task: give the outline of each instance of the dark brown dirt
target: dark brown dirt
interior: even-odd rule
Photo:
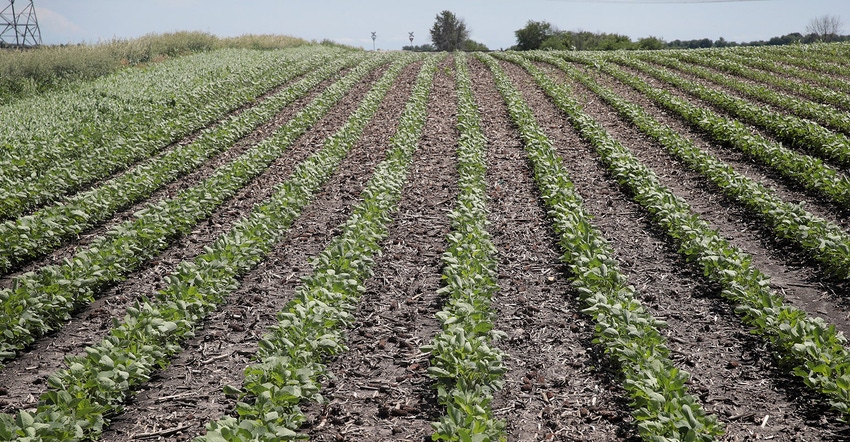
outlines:
[[[792,244],[778,240],[758,218],[733,201],[724,197],[715,186],[666,153],[660,146],[655,149],[632,149],[645,163],[650,165],[665,185],[676,188],[688,187],[682,193],[700,215],[719,226],[724,236],[751,254],[760,268],[771,276],[774,288],[784,294],[791,303],[836,324],[845,334],[850,333],[850,303],[842,294],[848,291],[847,282],[824,278],[817,265],[811,261]],[[692,129],[688,125],[657,106],[641,94],[607,76],[596,75],[596,80],[617,92],[621,96],[639,105],[655,119],[682,134],[698,147],[733,167],[737,172],[773,190],[782,200],[792,203],[804,203],[806,210],[839,226],[850,232],[850,219],[846,210],[832,203],[808,194],[766,167],[748,158],[739,151],[714,144],[706,135]],[[606,125],[616,131],[620,127],[630,127],[628,123],[613,117],[615,112],[577,82],[569,81],[578,97],[588,110],[599,109],[594,115],[605,115],[600,121],[613,120]],[[645,138],[632,129],[632,138]],[[719,211],[716,202],[722,203]],[[727,221],[718,221],[721,216]]]
[[[257,342],[265,331],[277,322],[275,315],[291,299],[300,280],[311,271],[310,260],[319,253],[336,233],[336,229],[347,217],[375,166],[383,158],[391,135],[408,95],[417,66],[411,65],[402,73],[374,118],[378,121],[386,121],[388,125],[369,125],[360,140],[332,178],[291,228],[289,234],[266,260],[244,277],[240,288],[229,297],[227,304],[208,318],[196,336],[184,345],[184,350],[167,369],[159,373],[132,402],[125,413],[118,417],[104,435],[104,440],[120,441],[167,429],[182,427],[173,437],[181,441],[202,432],[204,424],[230,412],[234,403],[222,393],[224,385],[241,386],[243,369],[253,362]],[[334,112],[335,127],[345,121],[347,113]]]
[[[829,440],[845,431],[844,425],[834,424],[838,416],[806,391],[803,384],[774,363],[763,343],[751,335],[734,314],[733,307],[718,297],[719,291],[703,280],[697,267],[683,261],[666,237],[648,222],[649,215],[629,200],[629,195],[621,190],[605,172],[592,148],[576,137],[564,115],[560,114],[526,74],[517,67],[506,66],[523,90],[539,120],[550,123],[548,133],[562,153],[572,177],[588,208],[595,216],[595,224],[612,243],[622,270],[643,295],[643,302],[655,316],[668,322],[667,335],[675,364],[692,374],[691,392],[700,398],[708,411],[716,414],[727,427],[726,440],[751,440],[768,437],[778,440]],[[747,216],[705,189],[700,178],[674,161],[594,96],[576,84],[570,83],[578,92],[574,95],[590,114],[621,142],[654,170],[664,184],[693,204],[696,211],[735,244],[758,256],[757,261],[769,275],[784,268],[780,263],[764,260],[761,254],[769,252],[749,235],[747,226],[739,223]]]
[[[593,343],[593,326],[583,314],[568,280],[568,268],[559,263],[560,251],[539,198],[521,142],[487,68],[475,60],[471,65],[470,75],[475,79],[475,95],[482,113],[482,121],[488,141],[488,181],[491,233],[499,255],[499,291],[493,302],[498,311],[497,329],[505,332],[509,338],[497,345],[510,356],[506,362],[509,369],[504,389],[497,393],[493,405],[498,417],[507,421],[510,441],[543,440],[575,441],[632,440],[636,434],[623,397],[623,392],[605,367],[608,363]]]
[[[775,114],[781,114],[793,116],[799,116],[792,113],[784,107],[780,107],[755,97],[751,97],[744,93],[711,80],[707,80],[701,77],[687,73],[678,69],[670,68],[659,63],[654,65],[657,67],[663,67],[678,75],[716,90],[720,90],[731,96],[749,101],[753,103],[765,107]],[[699,65],[682,61],[685,66],[697,66],[705,69],[714,74],[724,75],[738,83],[764,87],[772,91],[777,94],[794,98],[804,103],[814,103],[810,97],[801,97],[771,85],[760,82],[740,76],[735,76],[725,73],[721,70],[707,66]],[[832,107],[833,112],[843,112],[839,108]],[[827,123],[820,121],[815,121],[819,124],[826,126]],[[840,129],[829,128],[839,133]]]
[[[520,139],[486,66],[470,57],[470,69],[488,143],[489,229],[498,253],[500,290],[493,302],[498,312],[496,327],[508,336],[496,344],[507,354],[505,384],[492,403],[496,416],[506,421],[509,441],[635,441],[638,433],[616,370],[593,340],[594,326],[569,283],[570,274],[539,198]],[[697,267],[684,261],[664,234],[651,225],[650,218],[605,171],[593,149],[581,139],[565,117],[519,67],[502,63],[557,149],[596,226],[611,243],[620,266],[652,313],[669,324],[664,330],[675,365],[691,373],[690,390],[727,428],[723,441],[781,441],[850,440],[850,429],[823,401],[773,360],[771,349],[747,329]],[[453,60],[447,59],[435,78],[425,130],[399,207],[347,337],[350,350],[329,364],[331,378],[323,380],[325,404],[304,404],[307,422],[300,430],[316,441],[430,441],[431,424],[442,412],[427,374],[428,356],[419,349],[439,331],[441,257],[457,192],[455,106]],[[241,385],[243,369],[251,362],[259,339],[311,269],[309,260],[325,247],[350,212],[375,165],[383,158],[418,69],[414,64],[401,75],[356,147],[270,256],[242,279],[242,287],[203,323],[169,366],[140,388],[104,434],[106,440],[186,440],[203,432],[203,424],[233,412],[233,399],[223,396],[223,385]],[[84,346],[98,341],[134,299],[163,288],[162,280],[181,260],[191,259],[260,201],[345,120],[379,74],[375,72],[292,147],[283,158],[185,238],[176,241],[161,257],[82,311],[63,330],[42,339],[0,371],[0,411],[33,408],[49,374],[62,367],[62,356],[80,353]],[[850,333],[850,303],[839,299],[846,285],[825,279],[787,245],[771,239],[758,222],[620,118],[593,93],[550,69],[552,76],[570,84],[584,108],[726,238],[754,256],[756,264],[772,278],[774,288],[794,304]],[[768,185],[788,201],[806,201],[809,209],[848,228],[846,215],[800,191],[740,154],[717,145],[628,88],[603,75],[596,78],[748,176]],[[195,181],[236,152],[258,142],[306,104],[301,101],[203,169],[160,191],[160,199]],[[105,225],[131,215],[130,210]],[[85,237],[67,250],[86,243]]]
[[[446,248],[446,237],[450,227],[448,215],[457,196],[455,105],[452,60],[448,57],[439,68],[434,80],[426,123],[398,209],[382,247],[382,255],[376,262],[373,277],[365,284],[366,290],[355,313],[356,322],[348,337],[351,350],[331,363],[328,369],[333,375],[323,393],[329,401],[323,405],[311,405],[305,409],[309,421],[302,430],[315,441],[420,441],[431,435],[430,421],[436,421],[441,412],[434,400],[433,386],[427,375],[428,356],[420,350],[441,329],[435,315],[442,307],[436,293],[440,287],[441,255]]]
[[[341,126],[381,73],[376,71],[364,80],[309,132],[303,136],[278,160],[265,172],[253,180],[205,221],[201,222],[190,235],[179,239],[146,267],[130,275],[126,281],[109,289],[96,301],[76,314],[61,330],[37,340],[28,351],[21,354],[0,371],[0,385],[10,385],[5,396],[0,398],[3,411],[31,407],[46,387],[46,378],[55,371],[64,367],[63,356],[82,352],[85,346],[99,342],[112,325],[112,318],[122,319],[127,307],[139,297],[149,295],[163,289],[165,285],[163,278],[174,270],[179,262],[198,255],[219,236],[224,233],[256,204],[273,194],[274,186],[287,178],[297,164],[317,149],[321,141]],[[233,148],[245,150],[245,145],[255,144],[271,134],[271,127],[265,126],[236,144]],[[304,103],[298,103],[294,109],[289,108],[273,121],[282,126]],[[185,179],[168,187],[190,185]]]
[[[43,257],[22,264],[19,269],[0,278],[0,287],[8,287],[15,276],[49,265],[60,265],[65,260],[87,246],[96,238],[103,235],[115,226],[133,218],[133,214],[153,203],[176,196],[179,192],[193,186],[214,173],[217,168],[230,162],[270,135],[279,127],[291,118],[334,80],[326,80],[303,97],[288,106],[270,120],[236,142],[228,149],[212,157],[197,169],[165,185],[156,191],[148,198],[118,212],[109,219],[82,233],[75,240],[70,241]],[[298,79],[277,87],[248,104],[235,110],[225,117],[206,127],[213,129],[232,116],[236,116],[248,108],[256,106],[270,96],[283,90]],[[189,145],[200,136],[201,129],[192,134],[169,146],[155,157],[160,157],[180,145]],[[95,187],[105,181],[93,184],[90,188]],[[123,175],[125,171],[114,176]]]

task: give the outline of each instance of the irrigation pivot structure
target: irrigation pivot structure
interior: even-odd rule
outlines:
[[[8,0],[7,4],[0,12],[0,39],[0,45],[21,48],[36,47],[42,44],[41,35],[37,20],[35,8],[33,4],[33,0],[19,2],[18,6],[25,4],[22,8],[16,8],[15,0]]]

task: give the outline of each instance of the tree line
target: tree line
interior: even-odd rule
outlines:
[[[562,50],[632,50],[687,49],[741,46],[785,45],[789,44],[823,42],[850,41],[850,35],[841,35],[843,28],[843,21],[837,16],[826,15],[811,20],[807,26],[805,34],[796,32],[765,40],[738,43],[726,40],[722,37],[716,40],[705,38],[701,39],[664,41],[660,38],[652,36],[633,41],[629,36],[613,33],[578,31],[561,31],[549,22],[529,20],[523,28],[515,31],[517,44],[508,49],[515,50],[534,50],[539,49]],[[469,38],[470,32],[464,20],[446,9],[436,16],[434,24],[430,31],[432,43],[415,46],[404,46],[403,50],[418,51],[488,51],[486,46]]]
[[[666,49],[689,49],[718,47],[783,45],[799,43],[850,41],[850,35],[841,35],[843,23],[839,17],[827,15],[812,20],[806,28],[806,34],[796,32],[765,40],[738,43],[726,40],[722,37],[716,40],[706,38],[690,40],[675,40],[667,42],[659,38],[651,36],[632,41],[631,37],[614,33],[596,33],[584,31],[560,31],[549,22],[529,20],[525,27],[514,32],[518,43],[509,49],[520,50],[549,49],[554,50],[643,50]]]

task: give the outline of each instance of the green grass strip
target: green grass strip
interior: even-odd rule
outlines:
[[[705,79],[734,90],[745,95],[751,99],[758,100],[779,107],[796,116],[813,120],[832,129],[840,131],[846,135],[850,133],[850,117],[848,113],[831,106],[782,93],[760,84],[753,84],[731,75],[718,73],[700,65],[686,63],[665,55],[654,53],[645,53],[637,56],[643,60],[659,64]]]
[[[806,69],[799,69],[784,67],[769,60],[765,60],[759,55],[743,54],[738,51],[723,50],[715,52],[708,51],[686,52],[681,52],[673,54],[678,58],[692,62],[710,66],[732,74],[771,85],[795,94],[805,96],[820,102],[840,107],[846,110],[850,108],[850,86],[846,81],[810,71]],[[817,60],[826,54],[808,51],[799,55],[799,60]],[[822,84],[829,87],[808,84],[809,81]],[[846,57],[840,62],[846,66]]]
[[[102,153],[111,147],[146,140],[162,142],[161,136],[183,125],[197,114],[197,109],[212,105],[234,92],[241,93],[263,82],[263,75],[280,68],[275,65],[284,60],[292,60],[296,53],[271,53],[224,51],[214,54],[210,53],[172,59],[145,69],[123,70],[112,75],[89,82],[81,82],[78,88],[53,92],[8,107],[0,117],[0,188],[5,189],[8,182],[30,181],[41,172],[60,163],[77,159],[94,151]]]
[[[613,61],[639,70],[649,75],[674,86],[698,98],[727,112],[740,120],[764,129],[772,134],[778,139],[796,148],[813,153],[818,156],[846,167],[850,165],[850,139],[842,133],[836,133],[814,122],[792,115],[785,115],[775,112],[768,108],[733,96],[722,91],[710,88],[682,77],[669,70],[653,66],[634,57],[611,57]]]
[[[153,108],[163,110],[164,115],[151,110],[134,115],[128,110],[113,109],[114,116],[98,116],[94,109],[90,120],[96,123],[95,128],[79,129],[84,135],[77,141],[58,140],[60,147],[63,143],[77,146],[78,154],[59,155],[56,161],[42,170],[35,171],[17,179],[0,178],[0,219],[16,217],[36,207],[43,205],[129,167],[136,162],[148,159],[176,140],[214,121],[232,110],[253,100],[263,93],[282,83],[288,78],[280,64],[267,61],[251,68],[244,75],[234,75],[201,87],[198,92],[176,96],[173,109],[168,104],[152,103]],[[182,112],[175,113],[178,105]],[[27,164],[36,162],[28,159]]]
[[[795,54],[791,52],[783,53],[764,51],[756,54],[749,50],[743,50],[735,54],[747,57],[758,56],[758,64],[769,61],[775,62],[769,65],[766,64],[764,68],[778,67],[781,73],[787,74],[799,72],[801,69],[790,68],[781,64],[796,66],[800,68],[822,74],[831,74],[832,76],[818,76],[818,80],[823,79],[828,81],[821,83],[827,86],[850,93],[850,85],[838,78],[834,76],[850,77],[850,66],[846,66],[846,59],[840,57],[836,60],[825,54],[819,54],[808,49],[798,49]]]
[[[818,43],[798,45],[785,45],[769,47],[740,47],[737,54],[747,57],[756,57],[774,60],[780,60],[784,63],[795,64],[795,61],[798,66],[813,69],[813,66],[828,65],[839,70],[835,71],[828,70],[824,72],[850,76],[850,67],[846,66],[847,57],[850,56],[850,44],[846,42],[835,42],[833,43]],[[815,67],[814,71],[822,70]]]

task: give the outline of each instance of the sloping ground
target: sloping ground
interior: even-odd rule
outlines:
[[[111,289],[88,307],[79,311],[73,319],[59,331],[36,342],[29,351],[12,360],[0,374],[0,382],[15,387],[9,388],[5,403],[17,407],[30,407],[46,387],[46,377],[63,366],[62,354],[80,353],[87,346],[99,341],[111,326],[113,319],[121,319],[128,308],[141,296],[148,296],[165,287],[163,277],[173,272],[179,262],[191,259],[227,230],[256,204],[271,194],[276,184],[284,180],[294,165],[315,150],[315,142],[337,129],[370,86],[365,81],[352,96],[332,115],[322,122],[321,130],[308,135],[263,176],[259,177],[185,237],[179,239],[145,268],[129,276],[128,280]],[[228,151],[223,156],[228,157],[248,146],[252,146],[268,136],[270,132],[296,114],[305,103],[296,103],[267,127],[260,128],[232,149],[237,152]],[[57,251],[51,259],[60,262],[71,257],[74,250],[84,248],[90,240],[98,234],[99,228]],[[147,203],[172,196],[182,188],[196,184],[203,176],[193,174],[180,180],[153,196]],[[117,217],[119,222],[130,215],[122,213]],[[11,285],[15,282],[10,278],[4,281]],[[215,163],[209,167],[215,171]],[[221,161],[218,157],[211,162]]]
[[[151,383],[150,387],[136,397],[127,410],[104,436],[104,440],[125,440],[159,431],[182,427],[179,436],[188,437],[201,431],[205,423],[226,413],[234,403],[220,395],[224,385],[239,385],[242,371],[256,351],[256,340],[274,321],[274,315],[292,296],[292,292],[300,279],[310,270],[309,260],[325,246],[336,228],[349,213],[357,195],[377,163],[383,156],[392,125],[370,125],[360,142],[341,166],[339,171],[291,229],[289,237],[277,245],[276,250],[263,264],[244,277],[241,288],[231,295],[228,304],[208,320],[208,325],[189,341],[180,357]],[[376,117],[386,121],[396,121],[415,73],[415,66],[408,66]],[[327,120],[304,140],[306,146],[312,145],[336,125]],[[327,118],[341,120],[351,110],[343,105]],[[354,104],[359,94],[354,94],[348,99]],[[162,415],[169,418],[163,423]]]
[[[505,355],[504,385],[488,405],[505,424],[506,440],[621,441],[641,440],[638,425],[618,364],[595,340],[598,332],[576,288],[537,185],[523,140],[486,64],[471,56],[468,64],[485,139],[488,230],[495,246],[499,290],[493,299],[495,328],[505,334],[495,344]],[[498,61],[556,151],[600,234],[610,242],[616,261],[648,312],[668,325],[661,329],[674,366],[691,374],[686,390],[726,428],[721,440],[847,440],[850,429],[825,397],[807,387],[788,365],[774,358],[777,350],[752,332],[697,264],[687,260],[629,190],[617,184],[593,147],[523,68],[507,61]],[[443,412],[429,371],[429,355],[422,351],[442,327],[436,316],[447,300],[438,293],[451,211],[458,196],[457,148],[459,135],[454,60],[449,56],[438,65],[411,170],[369,278],[346,333],[348,350],[328,361],[329,374],[320,378],[324,403],[302,402],[306,421],[294,429],[320,441],[426,441]],[[236,400],[228,386],[241,387],[244,368],[252,363],[260,340],[312,268],[311,262],[335,235],[389,147],[422,63],[411,63],[402,70],[352,150],[266,259],[242,278],[242,285],[202,322],[167,366],[138,387],[101,437],[107,440],[186,440],[205,433],[204,424],[235,413]],[[0,369],[0,403],[4,412],[14,414],[34,410],[52,372],[63,368],[63,357],[80,353],[97,342],[138,297],[161,290],[180,261],[192,259],[262,200],[331,134],[339,129],[384,71],[381,67],[365,77],[263,174],[257,177],[187,236],[177,239],[160,257],[102,295],[95,303],[77,311],[63,328],[39,339]],[[791,242],[778,240],[757,218],[670,154],[578,81],[550,65],[537,63],[554,81],[568,85],[580,107],[728,241],[753,257],[754,265],[771,278],[771,289],[785,296],[787,303],[849,332],[845,281],[829,278]],[[847,229],[843,212],[832,203],[813,197],[765,167],[713,141],[632,89],[597,71],[592,76],[682,135],[791,202],[807,201],[811,211]],[[315,92],[286,109],[223,156],[151,198],[165,198],[222,165],[224,159],[257,143],[307,105]],[[53,256],[68,256],[104,229],[90,231]],[[676,95],[702,107],[708,105],[677,91]],[[107,222],[107,226],[129,216],[127,211]],[[30,263],[33,271],[52,259]]]
[[[545,122],[588,208],[595,217],[594,223],[613,244],[617,258],[632,284],[639,288],[645,303],[655,316],[667,321],[669,327],[664,331],[678,366],[692,374],[691,388],[710,412],[715,413],[726,423],[728,440],[747,440],[755,435],[791,440],[826,439],[843,432],[842,426],[826,425],[822,418],[831,414],[822,404],[818,405],[802,386],[773,362],[763,343],[751,335],[734,314],[733,307],[719,297],[717,288],[700,277],[699,269],[686,263],[676,253],[676,249],[647,219],[650,215],[630,201],[629,194],[616,186],[601,165],[594,150],[578,138],[563,116],[519,68],[506,66],[534,109],[540,121]],[[595,97],[585,95],[581,98],[588,112],[629,149],[648,161],[657,175],[670,178],[663,181],[709,217],[714,226],[736,241],[746,242],[748,235],[747,218],[732,205],[706,190],[699,177],[688,174],[687,170],[669,159],[657,158],[660,149],[624,122],[616,119],[613,111],[604,108]],[[763,261],[768,251],[750,239],[748,251]],[[769,271],[783,277],[787,271],[774,261]],[[796,279],[795,284],[806,287],[806,279]]]

